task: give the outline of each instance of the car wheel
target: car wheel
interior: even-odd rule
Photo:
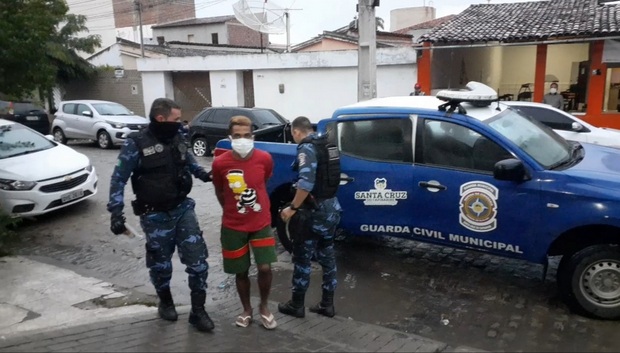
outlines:
[[[200,137],[195,139],[194,139],[192,143],[192,150],[195,156],[200,157],[206,156],[210,156],[211,155],[211,151],[209,146],[205,138]]]
[[[54,140],[55,141],[61,144],[66,144],[67,142],[66,136],[65,135],[61,128],[58,128],[58,127],[53,130],[53,134]]]
[[[558,288],[567,305],[576,312],[589,316],[602,319],[620,319],[620,251],[617,246],[607,245],[592,245],[562,259],[561,263],[558,269]]]
[[[108,149],[112,147],[112,141],[110,135],[105,131],[99,131],[97,135],[97,143],[100,148],[104,149]]]

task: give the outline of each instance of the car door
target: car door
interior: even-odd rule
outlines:
[[[229,135],[228,130],[230,118],[233,110],[224,108],[225,109],[216,109],[213,113],[208,116],[207,121],[205,125],[207,142],[211,146],[215,146],[218,141],[225,138]]]
[[[573,128],[573,124],[577,120],[572,119],[570,115],[546,107],[528,106],[515,106],[518,110],[528,115],[532,118],[553,129],[557,133],[566,139],[569,140],[584,142],[592,142],[590,138],[591,132],[588,128],[580,124],[583,128],[577,132]]]
[[[415,165],[412,172],[415,191],[410,194],[413,200],[411,207],[412,233],[414,237],[457,247],[471,248],[511,257],[526,258],[540,224],[543,211],[540,200],[539,182],[533,179],[521,182],[496,180],[492,173],[496,162],[516,156],[487,133],[478,131],[454,121],[420,117],[417,122],[415,153]]]
[[[343,207],[343,211],[341,223],[343,228],[362,234],[372,234],[383,233],[399,236],[408,236],[404,232],[410,223],[410,211],[416,202],[411,198],[413,158],[412,148],[412,121],[407,114],[403,116],[389,116],[362,118],[338,118],[337,123],[338,142],[341,153],[341,163],[342,177],[346,180],[339,188],[338,197]]]
[[[78,131],[78,126],[76,109],[78,104],[74,103],[64,103],[61,108],[61,112],[57,112],[56,118],[59,119],[65,123],[65,125],[63,129],[64,133],[67,138],[76,138],[81,137]]]
[[[94,130],[94,126],[95,120],[94,116],[95,112],[89,105],[80,102],[77,106],[75,124],[76,133],[82,138],[96,139],[96,133]]]

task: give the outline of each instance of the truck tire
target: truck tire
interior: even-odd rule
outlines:
[[[617,246],[609,245],[594,245],[585,248],[571,255],[565,255],[558,268],[557,282],[560,294],[568,306],[575,312],[588,316],[601,319],[620,319],[620,251]]]
[[[293,249],[293,242],[291,238],[290,233],[288,229],[288,222],[284,222],[279,215],[276,218],[276,232],[279,240],[284,249],[290,253],[292,253]]]

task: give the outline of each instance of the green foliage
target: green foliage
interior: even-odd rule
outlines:
[[[11,245],[17,242],[18,238],[18,234],[13,230],[21,220],[18,218],[12,218],[5,214],[0,212],[0,256],[4,256],[10,253],[9,249]]]
[[[99,36],[93,35],[89,35],[85,37],[76,37],[77,33],[89,31],[86,25],[86,17],[82,15],[67,14],[63,19],[66,23],[55,33],[47,44],[47,55],[49,59],[58,69],[55,77],[61,82],[67,82],[73,79],[85,79],[95,74],[96,70],[89,62],[79,56],[75,51],[80,51],[91,54],[100,46],[101,40]]]
[[[65,0],[0,0],[0,87],[4,94],[15,97],[22,97],[36,90],[49,91],[60,80],[87,77],[95,71],[88,62],[77,55],[76,50],[91,53],[100,45],[100,37],[91,35],[80,38],[76,36],[79,32],[86,31],[86,16],[67,14],[68,8]]]

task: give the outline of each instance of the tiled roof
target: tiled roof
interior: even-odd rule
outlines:
[[[397,30],[392,33],[407,34],[408,31],[413,30],[428,29],[432,29],[449,21],[453,19],[457,15],[449,15],[431,20],[414,25]]]
[[[168,28],[173,28],[178,27],[199,25],[210,24],[214,24],[227,22],[232,20],[236,20],[235,15],[230,15],[226,16],[222,16],[202,18],[187,19],[178,21],[161,24],[155,25],[151,27],[155,29]]]
[[[449,21],[420,37],[419,42],[448,43],[468,43],[493,41],[508,42],[533,41],[539,40],[581,37],[607,37],[620,35],[620,4],[599,5],[597,0],[550,0],[546,1],[494,4],[472,5]]]

